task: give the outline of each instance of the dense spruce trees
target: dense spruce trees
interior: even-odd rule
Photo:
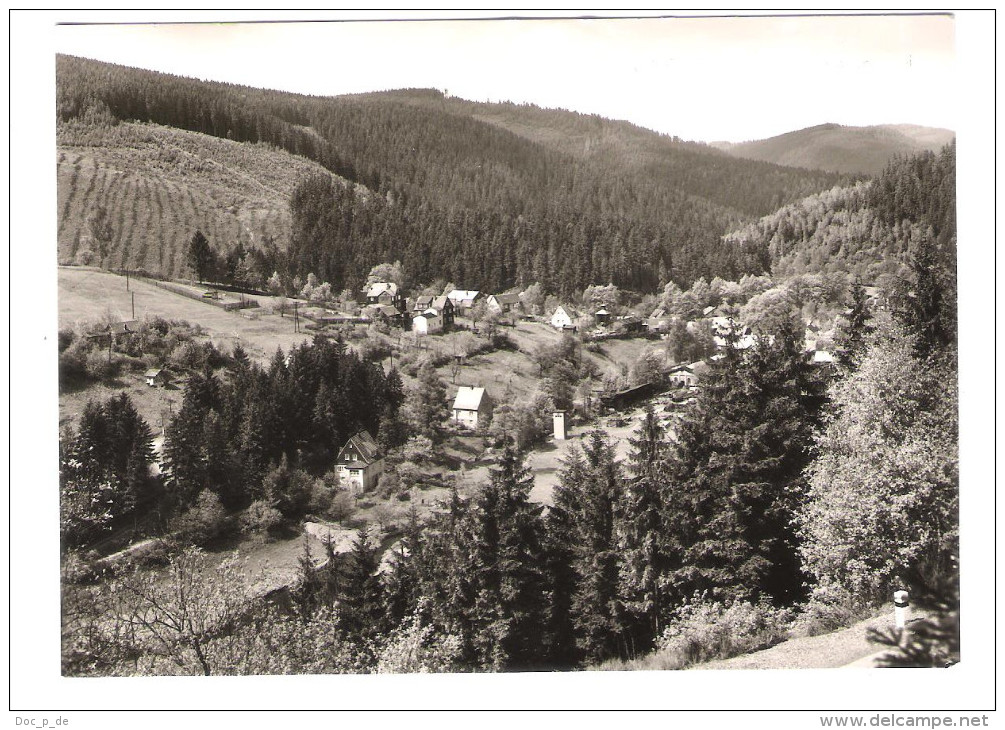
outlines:
[[[666,544],[667,529],[665,524],[664,485],[660,479],[659,466],[665,447],[664,430],[652,405],[647,404],[643,420],[630,442],[632,447],[628,467],[630,473],[621,496],[620,523],[621,570],[619,591],[625,606],[630,642],[634,653],[650,649],[654,639],[659,636],[668,604],[666,580],[672,553]]]
[[[150,465],[153,460],[151,429],[140,416],[128,395],[123,392],[102,403],[90,400],[83,410],[76,430],[67,429],[60,435],[59,458],[61,537],[65,547],[75,547],[99,536],[116,518],[150,506],[159,496],[157,481],[150,475]]]
[[[613,447],[600,430],[595,430],[589,435],[580,455],[576,450],[567,461],[554,495],[555,509],[564,511],[570,566],[576,577],[569,610],[579,656],[585,661],[598,662],[624,652],[623,613],[618,590],[619,558],[616,530],[616,513],[622,487],[621,464],[615,460]]]
[[[850,300],[848,309],[841,318],[837,326],[834,351],[834,355],[838,364],[847,370],[853,370],[858,367],[865,353],[867,336],[875,329],[870,322],[871,314],[865,289],[861,282],[857,280],[853,283],[850,293]]]
[[[812,430],[821,401],[820,392],[801,356],[801,333],[792,321],[782,322],[771,332],[762,333],[749,351],[740,350],[735,329],[724,333],[726,344],[721,357],[713,361],[693,410],[681,423],[666,475],[668,515],[667,524],[680,551],[676,569],[671,572],[671,583],[679,594],[707,591],[720,598],[767,599],[787,604],[799,597],[803,583],[791,523],[804,491],[801,471],[809,462]]]
[[[515,446],[509,442],[491,472],[490,479],[474,500],[470,529],[471,548],[470,565],[473,572],[475,595],[472,618],[476,655],[481,666],[497,669],[529,669],[539,663],[544,640],[546,587],[542,565],[543,529],[540,506],[528,501],[533,479]]]
[[[395,372],[385,376],[379,365],[364,362],[342,342],[319,338],[291,349],[287,356],[278,349],[267,368],[245,363],[236,364],[224,379],[209,370],[191,375],[178,413],[166,429],[165,464],[168,492],[177,507],[189,506],[202,489],[211,489],[229,508],[240,508],[262,497],[272,500],[287,517],[301,515],[306,506],[303,470],[320,473],[330,468],[341,444],[362,428],[377,434],[383,417],[394,419],[403,399],[400,377]]]

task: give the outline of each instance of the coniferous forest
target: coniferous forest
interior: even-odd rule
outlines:
[[[704,346],[701,381],[667,420],[648,403],[623,459],[598,419],[563,459],[549,504],[534,500],[527,450],[549,432],[552,411],[568,409],[597,380],[582,350],[599,345],[578,331],[534,352],[541,397],[498,404],[487,479],[471,488],[462,469],[439,485],[449,496],[429,512],[409,509],[390,542],[375,525],[362,525],[350,549],[314,554],[306,536],[295,577],[279,587],[253,592],[237,561],[226,557],[234,532],[279,535],[322,514],[347,522],[355,506],[340,487],[335,458],[346,440],[365,429],[395,462],[387,499],[408,493],[422,463],[446,452],[449,390],[429,361],[415,368],[411,385],[383,348],[326,332],[257,363],[239,345],[226,353],[198,343],[182,322],[147,321],[130,341],[142,355],[177,347],[188,375],[154,457],[154,433],[126,394],[94,400],[60,438],[64,675],[529,671],[627,667],[652,655],[676,669],[844,626],[867,615],[908,579],[932,589],[930,620],[940,631],[958,620],[958,457],[955,146],[893,161],[869,181],[730,158],[703,145],[641,132],[627,123],[509,104],[478,105],[424,89],[321,99],[194,80],[62,56],[57,63],[57,114],[60,125],[157,124],[244,143],[266,143],[324,167],[297,181],[289,199],[289,236],[244,253],[242,241],[191,240],[207,262],[241,248],[245,283],[300,279],[357,292],[375,268],[407,274],[410,294],[436,281],[490,292],[518,286],[563,302],[622,291],[675,319],[667,342],[651,338],[676,364],[697,339],[686,325],[721,307],[727,321]],[[102,561],[101,540],[128,526],[158,539],[154,548],[122,566]],[[833,364],[813,363],[804,343],[818,304],[834,309]],[[60,332],[61,379],[102,365],[83,338]],[[959,659],[957,641],[912,647],[914,660],[943,664]],[[483,335],[490,355],[519,349],[494,320]],[[649,385],[659,378],[637,362],[622,384]]]
[[[359,287],[373,264],[400,259],[417,283],[444,278],[488,291],[539,282],[562,296],[593,283],[613,283],[624,288],[650,292],[670,281],[686,287],[699,277],[735,279],[767,271],[767,261],[748,256],[745,249],[723,245],[721,236],[740,223],[848,179],[837,175],[733,158],[704,145],[650,134],[631,126],[594,117],[512,105],[475,105],[428,90],[320,98],[198,81],[61,55],[57,63],[57,117],[63,122],[148,122],[246,143],[265,143],[313,161],[359,187],[355,190],[325,178],[304,179],[290,202],[293,224],[286,255],[261,262],[263,280],[277,270],[291,279],[313,273],[337,289]],[[509,118],[532,120],[557,134],[549,138],[527,138],[506,128]],[[583,149],[570,149],[568,139],[583,139]],[[603,140],[618,137],[621,147],[609,149]],[[488,106],[489,121],[478,118]]]

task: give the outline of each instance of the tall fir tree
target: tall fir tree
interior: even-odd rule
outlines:
[[[623,615],[618,593],[619,553],[615,530],[616,511],[621,488],[621,468],[615,457],[613,448],[601,430],[594,430],[588,437],[583,453],[584,465],[582,479],[576,494],[580,504],[574,515],[576,545],[574,562],[578,579],[571,606],[577,644],[585,661],[596,662],[625,653]]]
[[[870,322],[871,316],[865,288],[860,280],[856,280],[851,289],[849,306],[840,321],[835,339],[834,353],[838,364],[847,371],[857,369],[866,351],[868,335],[875,329]]]
[[[509,441],[491,473],[491,478],[477,497],[472,515],[472,554],[477,586],[474,620],[480,663],[487,668],[513,670],[533,668],[542,661],[546,604],[546,585],[542,567],[542,535],[541,508],[528,500],[534,479],[514,444]]]
[[[648,651],[660,633],[666,607],[665,588],[670,558],[665,541],[666,532],[664,522],[666,511],[657,471],[664,445],[663,428],[651,404],[647,404],[643,420],[630,442],[632,447],[628,464],[632,477],[626,481],[619,508],[619,537],[622,553],[619,592],[626,609],[627,632],[632,653]]]
[[[374,543],[368,528],[363,528],[358,534],[348,559],[342,583],[338,605],[339,611],[339,627],[349,638],[361,642],[366,642],[373,639],[383,630],[384,604],[381,580],[378,572],[380,559],[378,548]]]

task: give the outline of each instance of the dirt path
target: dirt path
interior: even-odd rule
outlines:
[[[868,628],[884,629],[892,626],[892,609],[859,622],[848,628],[823,635],[791,639],[768,649],[729,659],[710,662],[692,667],[697,670],[718,669],[797,669],[849,667],[853,668],[869,668],[875,666],[874,659],[883,653],[880,646],[867,640]]]

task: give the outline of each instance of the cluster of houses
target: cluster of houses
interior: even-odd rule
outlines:
[[[413,299],[404,297],[396,282],[374,282],[363,289],[366,301],[362,314],[367,320],[382,322],[388,326],[408,329],[418,334],[425,335],[447,332],[454,326],[457,317],[470,317],[475,306],[484,300],[487,311],[501,315],[523,316],[523,305],[518,293],[484,295],[481,291],[455,289],[439,296],[422,295]]]
[[[362,430],[351,437],[341,448],[336,459],[336,470],[341,484],[355,494],[359,494],[369,491],[375,487],[383,470],[385,456],[373,436],[367,430]],[[451,420],[472,430],[477,430],[485,425],[491,417],[494,405],[493,401],[484,387],[460,386],[455,396],[451,412]]]

